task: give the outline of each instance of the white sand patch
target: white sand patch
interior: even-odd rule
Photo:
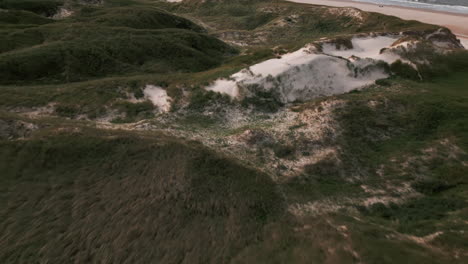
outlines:
[[[288,211],[296,216],[316,216],[336,212],[346,207],[334,201],[327,199],[324,200],[316,201],[304,203],[302,204],[298,203],[294,204],[288,206]]]
[[[63,19],[72,16],[74,12],[63,7],[61,7],[58,11],[52,18],[55,19]]]
[[[393,6],[386,5],[384,6],[359,2],[354,1],[326,0],[287,0],[293,2],[340,7],[353,7],[365,11],[376,12],[392,16],[395,16],[407,20],[417,20],[425,23],[434,24],[450,28],[455,34],[463,34],[468,35],[468,16],[465,14],[459,14],[444,12],[436,12],[432,10],[428,10]]]
[[[314,59],[317,55],[309,51],[310,47],[306,47],[292,53],[286,54],[279,58],[271,59],[252,66],[248,69],[244,69],[237,73],[232,75],[229,79],[221,79],[217,80],[211,85],[205,88],[207,90],[223,93],[235,98],[239,97],[241,94],[241,87],[245,85],[260,83],[269,76],[277,76],[285,72],[292,67],[307,63]]]
[[[464,47],[466,49],[468,49],[468,36],[457,36],[461,43]]]
[[[143,92],[144,92],[145,98],[149,100],[162,111],[164,112],[168,112],[169,111],[171,107],[171,103],[172,99],[168,96],[166,90],[165,90],[160,87],[159,87],[152,85],[146,85],[146,86]]]
[[[269,76],[267,75],[277,76],[292,67],[306,64],[318,56],[314,52],[314,48],[313,49],[310,45],[295,52],[284,54],[281,58],[273,59],[268,60],[252,66],[250,68],[251,73],[255,75]]]
[[[273,92],[278,99],[284,103],[311,99],[317,97],[345,93],[374,83],[378,79],[385,78],[389,75],[380,67],[376,66],[376,61],[381,60],[391,63],[401,58],[390,51],[380,52],[383,48],[390,47],[397,39],[390,37],[378,37],[374,38],[353,38],[354,49],[346,50],[337,50],[334,44],[323,44],[323,53],[318,52],[314,45],[309,45],[297,51],[286,54],[279,58],[272,59],[259,63],[232,75],[229,79],[219,79],[205,89],[223,93],[235,98],[254,95],[259,90]]]
[[[359,10],[355,8],[351,8],[347,7],[343,8],[333,8],[327,7],[327,11],[332,15],[339,17],[340,17],[344,16],[353,18],[361,22],[364,20],[363,16],[362,11]]]
[[[409,41],[405,41],[395,44],[394,44],[390,47],[393,49],[400,49],[411,50],[415,49],[420,42],[421,41],[411,40]]]
[[[233,98],[237,98],[239,95],[239,89],[235,81],[234,80],[220,79],[213,82],[215,83],[205,88],[207,90],[221,93],[226,94]]]
[[[379,37],[356,38],[356,37],[351,40],[353,47],[352,49],[347,49],[341,50],[336,48],[334,44],[323,44],[323,52],[327,54],[348,58],[355,56],[361,58],[369,58],[377,60],[382,60],[390,64],[401,58],[396,54],[388,52],[381,52],[382,49],[390,47],[398,38],[394,37],[384,36],[377,36]]]
[[[31,109],[18,109],[18,111],[14,111],[22,114],[23,114],[29,117],[30,118],[37,118],[43,116],[47,116],[51,115],[55,112],[55,108],[57,104],[58,103],[51,102],[53,103],[50,103],[45,106],[35,108]]]

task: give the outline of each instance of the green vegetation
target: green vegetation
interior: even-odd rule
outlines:
[[[136,5],[138,6],[126,7],[119,7],[103,9],[101,8],[92,8],[88,7],[82,10],[78,16],[70,18],[75,22],[94,24],[94,26],[123,27],[127,27],[137,29],[162,29],[173,28],[184,29],[199,32],[204,32],[203,28],[195,24],[191,21],[187,19],[173,15],[160,9]]]
[[[411,149],[426,141],[434,140],[445,137],[456,137],[464,148],[468,141],[465,135],[467,124],[465,112],[468,110],[466,102],[468,95],[464,87],[467,80],[462,68],[460,73],[455,73],[447,77],[434,79],[430,82],[417,82],[398,79],[391,81],[392,85],[387,88],[380,88],[375,87],[364,92],[345,96],[349,101],[346,107],[339,109],[337,113],[345,130],[343,136],[351,156],[357,153],[368,163],[368,159],[387,158],[387,155],[383,156],[377,153],[392,151],[396,151],[400,148]],[[387,100],[387,104],[379,104],[374,108],[365,103],[372,99],[379,100]],[[403,85],[404,90],[391,90],[397,85]],[[381,89],[389,91],[384,93]]]
[[[40,15],[47,16],[51,16],[55,14],[59,7],[64,4],[65,0],[0,0],[0,8],[5,9],[24,10],[36,13]]]
[[[2,83],[7,84],[23,82],[66,82],[79,81],[114,74],[126,74],[139,71],[150,73],[164,73],[170,71],[200,71],[219,64],[224,54],[233,51],[220,41],[202,34],[174,29],[141,31],[132,29],[118,28],[90,28],[86,26],[75,26],[66,34],[62,35],[59,27],[47,27],[48,31],[41,34],[50,34],[55,31],[54,38],[59,35],[59,39],[47,40],[50,44],[37,46],[17,51],[13,51],[0,55],[0,66]],[[80,37],[75,39],[74,35]]]
[[[118,118],[112,121],[118,123],[129,123],[134,122],[138,120],[154,117],[153,110],[154,112],[154,106],[149,100],[144,102],[137,103],[123,102],[119,102],[116,107],[120,112],[125,114],[125,118]]]
[[[393,222],[398,222],[398,231],[408,233],[419,235],[428,235],[437,231],[437,224],[433,221],[441,222],[439,221],[448,215],[446,214],[466,207],[467,205],[465,201],[461,199],[433,197],[427,197],[410,201],[401,205],[391,204],[388,206],[378,203],[373,205],[369,208],[360,208],[365,215],[377,216]]]
[[[0,163],[0,263],[66,262],[163,263],[467,263],[468,173],[468,89],[468,54],[465,50],[441,55],[428,46],[405,56],[415,61],[430,60],[431,64],[418,65],[418,71],[401,61],[386,66],[393,76],[363,90],[291,105],[282,105],[275,94],[260,91],[238,103],[225,95],[201,89],[217,78],[226,77],[256,62],[275,57],[322,37],[337,37],[337,45],[350,48],[350,34],[380,31],[432,30],[433,26],[372,13],[359,18],[322,7],[267,0],[186,1],[182,3],[146,0],[70,1],[0,0]],[[143,88],[149,84],[163,87],[173,101],[171,112],[166,115],[154,115],[159,111],[145,96]],[[50,19],[62,7],[73,9],[73,16],[61,19]],[[320,104],[328,100],[337,102],[335,107]],[[99,122],[104,117],[109,123]]]
[[[419,80],[420,76],[417,70],[413,67],[407,63],[403,63],[401,60],[397,60],[397,61],[391,64],[390,67],[390,71],[395,75],[404,78],[414,80]]]
[[[215,30],[216,35],[223,36],[237,42],[245,42],[255,45],[274,47],[278,45],[285,45],[291,47],[298,47],[313,40],[323,37],[369,32],[394,31],[399,32],[403,30],[420,30],[429,29],[433,27],[414,21],[403,21],[395,17],[390,17],[375,13],[363,14],[363,22],[351,15],[342,14],[338,15],[330,14],[326,8],[308,5],[293,4],[282,1],[264,0],[253,1],[245,0],[234,0],[232,1],[189,1],[183,4],[165,6],[168,10],[201,20],[211,28]],[[257,35],[263,36],[260,40]]]
[[[72,260],[77,261],[96,261],[106,258],[119,262],[145,262],[160,261],[168,263],[178,262],[185,258],[190,258],[190,262],[225,262],[262,237],[262,228],[280,216],[283,205],[274,185],[268,176],[243,167],[231,160],[219,156],[195,143],[186,143],[157,134],[141,135],[119,132],[108,132],[64,125],[57,127],[52,123],[45,136],[39,135],[28,141],[0,141],[0,184],[1,192],[0,199],[2,220],[0,227],[3,244],[0,256],[1,263],[47,261],[60,262]]]
[[[218,93],[211,91],[205,91],[201,89],[197,89],[191,94],[190,99],[189,109],[194,110],[202,110],[210,106],[214,106],[218,105],[220,107],[225,107],[225,106],[230,104],[231,103],[231,99],[229,96]]]
[[[9,10],[7,11],[0,12],[0,28],[5,28],[10,26],[19,25],[17,26],[24,25],[25,27],[28,25],[36,25],[45,24],[53,22],[53,20],[44,17],[27,11],[21,10]]]
[[[269,113],[273,113],[278,111],[278,110],[285,105],[278,101],[278,100],[271,92],[261,91],[257,91],[254,96],[244,98],[241,103],[244,107],[253,107],[255,110]]]
[[[373,172],[384,165],[381,177],[396,180],[413,181],[412,188],[425,196],[411,199],[400,204],[376,204],[369,208],[360,207],[364,215],[375,217],[376,222],[394,227],[399,232],[423,236],[450,229],[452,218],[461,218],[467,207],[468,196],[466,196],[466,167],[461,164],[467,157],[465,152],[458,152],[445,143],[438,143],[448,139],[465,151],[468,147],[468,120],[466,114],[468,110],[468,94],[466,88],[468,77],[464,72],[466,68],[459,68],[460,72],[433,79],[431,83],[425,82],[404,81],[400,79],[392,80],[389,88],[373,88],[358,94],[350,94],[344,97],[349,100],[346,107],[337,111],[340,123],[344,130],[342,145],[345,152],[342,158],[345,170],[361,172],[359,177],[372,181],[379,181]],[[434,148],[435,154],[420,154],[415,149]],[[372,107],[367,104],[370,99],[385,103]],[[418,156],[406,167],[402,168],[404,162]],[[394,90],[395,85],[402,85],[400,89]],[[450,245],[454,241],[447,240],[445,245]],[[394,157],[398,161],[388,162]]]
[[[226,55],[235,53],[235,50],[218,40],[202,33],[202,29],[191,21],[168,13],[162,10],[152,7],[135,5],[131,7],[86,7],[69,19],[52,22],[42,25],[46,21],[38,21],[3,17],[2,21],[10,23],[37,23],[37,26],[26,29],[10,29],[2,33],[6,37],[0,47],[0,77],[3,84],[50,82],[73,82],[111,75],[137,73],[165,73],[173,71],[200,71],[219,65]],[[15,15],[7,12],[11,17]]]
[[[388,29],[392,23],[398,26],[398,30],[424,29],[429,26],[415,22],[405,22],[375,14],[365,14],[366,23],[358,22],[347,16],[331,16],[322,8],[272,1],[189,1],[183,4],[172,4],[155,1],[108,0],[102,5],[87,5],[98,1],[68,1],[66,7],[74,10],[73,16],[60,20],[53,20],[32,12],[37,3],[49,6],[53,1],[41,1],[25,0],[13,2],[9,0],[3,3],[8,12],[0,12],[0,37],[5,40],[0,43],[0,93],[2,106],[21,105],[25,107],[44,106],[52,100],[56,103],[81,107],[78,112],[92,118],[105,114],[104,108],[115,109],[116,102],[124,96],[121,89],[131,87],[127,83],[147,84],[165,82],[172,97],[177,101],[181,93],[180,86],[201,86],[219,77],[226,77],[244,67],[275,56],[271,48],[280,45],[283,50],[293,49],[313,40],[326,36],[332,36]],[[282,105],[263,96],[258,102],[243,102],[267,112],[273,112]],[[239,55],[233,57],[238,51],[214,37],[252,44]],[[374,23],[379,17],[383,19],[382,23]],[[363,29],[363,24],[375,26]],[[285,20],[288,26],[279,26]],[[266,36],[259,41],[257,35]],[[14,93],[15,97],[2,95]]]

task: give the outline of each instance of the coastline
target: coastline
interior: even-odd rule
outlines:
[[[392,5],[381,5],[370,3],[349,1],[345,0],[288,0],[286,1],[304,4],[320,5],[338,7],[351,7],[363,10],[369,12],[375,12],[398,17],[407,20],[417,20],[429,24],[433,24],[443,26],[449,28],[460,40],[465,47],[468,48],[468,15],[457,13],[451,13],[447,12],[409,7],[405,7]]]

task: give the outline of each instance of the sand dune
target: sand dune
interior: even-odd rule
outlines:
[[[382,59],[390,64],[401,58],[399,55],[390,51],[381,54],[381,49],[390,47],[398,38],[398,36],[381,36],[377,37],[352,38],[353,49],[338,49],[334,43],[321,43],[322,50],[318,51],[314,45],[309,45],[297,51],[283,55],[279,58],[270,59],[251,66],[233,75],[228,79],[218,79],[211,85],[204,88],[208,90],[223,93],[235,98],[254,93],[259,87],[276,95],[278,100],[284,103],[307,100],[322,96],[326,96],[345,93],[373,83],[378,79],[387,78],[389,74],[375,62]]]
[[[396,16],[406,20],[417,20],[426,23],[440,25],[449,28],[452,32],[458,36],[466,48],[468,47],[468,15],[459,14],[444,12],[439,12],[431,10],[411,8],[386,5],[380,6],[375,4],[354,2],[355,1],[337,0],[287,0],[293,2],[340,7],[354,7],[365,11],[382,13],[388,15]]]

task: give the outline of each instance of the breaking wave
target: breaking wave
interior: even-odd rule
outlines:
[[[464,0],[351,0],[357,2],[365,2],[377,4],[388,5],[395,5],[408,7],[429,9],[437,11],[440,11],[456,13],[468,14],[468,1]]]

